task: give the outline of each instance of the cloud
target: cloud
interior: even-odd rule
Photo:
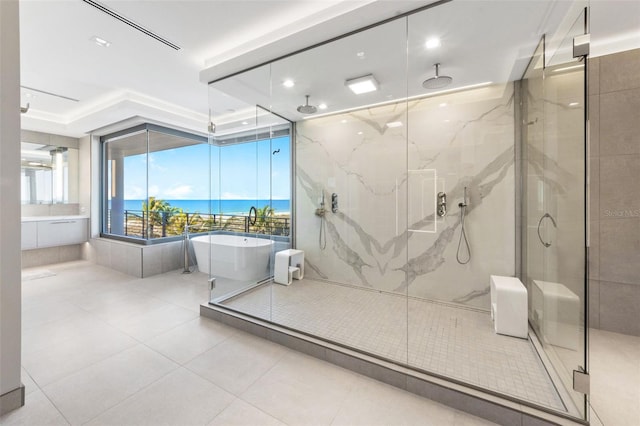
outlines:
[[[189,195],[193,193],[193,189],[191,185],[179,185],[170,188],[164,191],[164,196],[168,199],[186,199]]]
[[[148,193],[149,197],[157,197],[160,191],[158,186],[156,185],[150,185],[148,189]]]
[[[144,199],[145,195],[143,189],[139,187],[134,185],[131,185],[124,188],[124,199],[133,200],[135,200]]]

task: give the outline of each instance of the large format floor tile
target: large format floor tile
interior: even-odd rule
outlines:
[[[148,346],[161,353],[178,363],[184,364],[205,352],[235,334],[233,330],[219,323],[211,321],[205,318],[198,317],[157,336],[146,342]]]
[[[148,425],[152,426],[165,425],[204,425],[210,422],[235,399],[232,395],[193,373],[183,368],[179,368],[146,388],[129,399],[105,412],[88,424],[93,425]]]
[[[196,373],[231,393],[238,395],[243,392],[277,363],[278,361],[288,350],[279,345],[245,333],[238,333],[187,363],[186,367]]]
[[[0,418],[1,425],[177,425],[239,425],[384,424],[395,423],[424,425],[424,414],[457,425],[491,424],[448,408],[262,339],[197,315],[199,305],[209,299],[205,274],[182,274],[178,271],[144,279],[138,279],[86,262],[70,262],[27,271],[23,295],[26,322],[23,334],[23,380],[27,395],[27,405]]]
[[[45,395],[39,390],[26,394],[26,403],[24,407],[6,414],[0,418],[0,422],[3,426],[24,425],[53,426],[67,426],[69,424],[62,415]]]
[[[72,424],[81,424],[88,421],[134,394],[141,389],[179,367],[178,365],[154,351],[142,345],[138,345],[103,361],[81,370],[69,376],[43,388],[43,390]]]

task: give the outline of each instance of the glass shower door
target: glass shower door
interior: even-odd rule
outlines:
[[[544,48],[539,48],[527,72],[523,85],[526,108],[524,112],[524,171],[526,178],[524,186],[524,222],[526,226],[523,243],[524,275],[529,291],[529,318],[555,374],[564,384],[563,399],[569,413],[584,418],[586,414],[585,394],[574,389],[575,372],[584,372],[586,368],[586,273],[585,196],[586,192],[585,165],[586,152],[585,111],[585,57],[573,57],[574,38],[585,33],[585,11],[577,19],[557,48],[548,39]]]

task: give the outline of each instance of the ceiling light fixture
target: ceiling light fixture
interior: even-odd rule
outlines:
[[[439,38],[435,37],[433,38],[431,38],[426,41],[425,46],[428,49],[432,49],[437,48],[441,46],[441,42]]]
[[[393,128],[402,127],[403,125],[403,123],[399,121],[394,121],[396,122],[390,122],[386,123],[386,126],[389,128]]]
[[[324,110],[328,108],[327,104],[323,103],[322,103],[318,105],[318,107],[320,110]]]
[[[579,105],[579,103],[577,102],[571,102],[570,104],[569,102],[569,107],[574,107]]]
[[[92,41],[97,45],[101,47],[110,47],[112,43],[102,38],[97,36],[94,36],[89,39]]]
[[[357,95],[371,92],[378,90],[379,85],[378,83],[372,74],[360,77],[346,80],[345,85],[349,87],[352,92]]]
[[[290,88],[295,86],[295,82],[294,81],[290,79],[287,79],[283,81],[282,85],[287,88]]]

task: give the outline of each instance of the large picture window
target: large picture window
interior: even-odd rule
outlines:
[[[215,140],[211,145],[205,137],[147,124],[102,137],[103,165],[103,208],[102,235],[145,244],[181,236],[188,224],[190,232],[208,232],[212,231],[256,233],[288,236],[290,232],[291,181],[290,166],[290,128],[264,138],[256,138],[257,134],[250,140]],[[255,207],[260,217],[251,219],[250,209]],[[256,169],[263,172],[256,176]]]

